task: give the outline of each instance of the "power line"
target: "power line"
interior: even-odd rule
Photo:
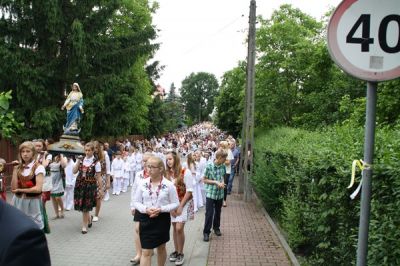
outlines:
[[[232,21],[227,24],[221,28],[217,30],[217,31],[210,35],[209,36],[208,40],[213,37],[224,31],[226,29],[235,23],[244,16],[243,13],[242,15],[236,18]],[[187,50],[183,52],[183,55],[185,55],[191,52],[201,44],[204,43],[205,39],[206,38],[202,38],[202,40],[197,42],[197,43],[192,46]]]

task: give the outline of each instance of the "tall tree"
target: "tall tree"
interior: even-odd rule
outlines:
[[[216,117],[216,123],[219,128],[229,133],[236,137],[240,134],[242,125],[243,117],[242,115],[244,110],[244,97],[246,82],[246,66],[245,62],[240,62],[238,67],[224,73],[221,84],[219,90],[219,94],[216,99],[216,106],[217,110]]]
[[[311,61],[308,53],[312,53],[313,41],[321,32],[322,25],[318,23],[311,17],[303,13],[299,9],[295,9],[288,5],[283,5],[279,10],[275,11],[270,19],[266,20],[260,19],[261,26],[257,33],[257,47],[260,53],[259,62],[257,65],[256,72],[257,77],[260,81],[256,86],[256,105],[264,107],[258,110],[256,119],[260,121],[264,124],[291,124],[294,116],[298,108],[302,94],[302,85],[307,77],[307,69]]]
[[[63,100],[64,91],[69,89],[69,84],[79,82],[84,95],[86,112],[84,118],[82,136],[87,137],[112,134],[118,135],[145,130],[147,121],[146,116],[147,105],[150,101],[150,92],[151,86],[144,66],[158,46],[150,43],[156,36],[156,32],[152,24],[151,14],[157,8],[156,4],[150,7],[147,0],[117,0],[103,1],[99,0],[81,1],[46,1],[42,0],[34,1],[24,0],[22,1],[4,1],[0,3],[1,16],[0,23],[0,54],[4,60],[0,61],[0,87],[13,89],[14,95],[12,105],[16,111],[16,116],[25,119],[27,137],[34,135],[49,136],[59,134],[65,119],[65,114],[59,110]],[[139,110],[144,114],[138,117],[128,118]],[[112,118],[123,116],[120,120]]]
[[[164,103],[165,107],[166,120],[165,123],[165,130],[170,132],[182,127],[184,124],[184,117],[183,108],[182,104],[181,99],[176,93],[176,88],[174,84],[175,83],[172,83],[167,97]]]
[[[148,137],[158,136],[164,133],[165,133],[166,129],[166,122],[165,124],[167,118],[165,112],[165,106],[159,95],[155,96],[149,108],[149,121],[151,121],[148,130],[145,135]]]
[[[185,109],[185,113],[192,122],[196,121],[197,122],[206,121],[210,119],[210,115],[214,108],[215,97],[217,96],[218,92],[218,82],[215,75],[209,73],[203,72],[199,72],[197,73],[192,73],[188,76],[182,81],[182,86],[180,90],[182,102]]]
[[[266,20],[259,17],[260,26],[257,32],[257,46],[258,62],[256,66],[256,124],[260,127],[273,127],[279,125],[299,126],[311,129],[345,120],[356,115],[359,109],[360,97],[364,97],[364,84],[341,71],[330,58],[327,48],[324,30],[326,21],[318,22],[314,19],[289,5],[283,5],[279,10],[275,11],[270,19]],[[238,95],[240,86],[244,87],[245,79],[243,75],[246,66],[240,66],[243,71],[236,67],[224,74],[217,103],[216,123],[223,129],[233,134],[239,131],[243,110],[231,104],[235,96],[244,99],[243,95]],[[388,104],[382,103],[378,106],[384,114],[380,120],[385,121],[389,120],[393,122],[398,117],[398,113],[393,110],[397,102],[391,93],[386,95]],[[382,89],[383,93],[388,88],[392,88],[398,83],[394,82],[385,83]]]
[[[265,20],[260,18],[260,26],[257,33],[257,46],[259,58],[256,68],[256,106],[262,106],[262,108],[257,108],[256,117],[259,125],[267,126],[282,125],[296,125],[312,127],[327,123],[332,124],[340,119],[339,104],[342,97],[347,94],[352,98],[357,97],[362,93],[359,82],[340,71],[329,57],[323,30],[324,24],[305,14],[299,10],[288,5],[282,5],[279,10],[275,11],[270,19]]]
[[[167,99],[170,101],[175,101],[177,98],[176,92],[176,88],[174,84],[175,83],[171,83],[170,88]]]

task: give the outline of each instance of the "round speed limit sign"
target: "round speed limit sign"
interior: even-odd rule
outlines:
[[[333,59],[343,70],[352,75],[363,80],[372,81],[380,81],[393,79],[400,76],[400,0],[343,0],[334,12],[330,20],[328,28],[328,45],[329,51]]]

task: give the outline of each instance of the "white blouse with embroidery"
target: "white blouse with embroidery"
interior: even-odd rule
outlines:
[[[85,157],[82,163],[84,165],[82,166],[88,167],[93,164],[95,157],[93,156],[89,158]],[[101,166],[99,161],[97,161],[95,165],[95,171],[96,173],[101,172]]]
[[[178,208],[179,204],[179,201],[176,189],[173,183],[164,177],[161,182],[160,185],[154,186],[151,185],[151,178],[142,179],[138,185],[135,193],[134,200],[133,204],[135,209],[142,213],[146,213],[146,208],[156,207],[161,208],[161,212],[169,212]]]

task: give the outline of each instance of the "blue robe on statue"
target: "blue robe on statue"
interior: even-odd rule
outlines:
[[[72,130],[70,128],[73,124],[75,121],[77,126],[78,124],[82,114],[81,115],[80,107],[83,106],[83,99],[80,99],[71,109],[67,111],[67,119],[65,127],[65,131],[67,132]],[[72,131],[78,131],[78,128],[74,129]]]

